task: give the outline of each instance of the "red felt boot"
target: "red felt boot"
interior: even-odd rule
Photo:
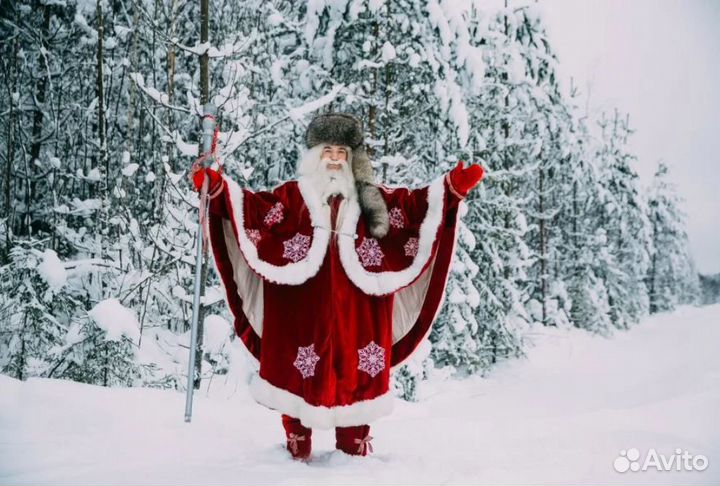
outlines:
[[[370,425],[360,425],[362,426],[340,427],[336,427],[336,448],[348,454],[355,455],[365,456],[369,453],[373,452],[372,446],[370,442],[373,438],[369,435]]]
[[[294,459],[303,460],[308,459],[311,453],[311,441],[312,429],[306,427],[302,425],[299,419],[283,414],[282,419],[283,426],[285,430],[287,439],[287,448]]]

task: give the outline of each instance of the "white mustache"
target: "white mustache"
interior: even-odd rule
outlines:
[[[339,160],[335,161],[328,159],[324,159],[320,161],[323,164],[326,171],[345,171],[348,169],[343,166],[347,161]]]

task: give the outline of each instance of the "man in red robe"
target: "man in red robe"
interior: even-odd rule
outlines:
[[[289,452],[296,458],[309,458],[312,428],[336,428],[336,447],[349,454],[366,455],[370,449],[369,422],[391,412],[393,399],[389,386],[390,371],[408,358],[427,335],[442,304],[457,234],[458,204],[484,175],[481,166],[464,167],[462,161],[450,172],[419,189],[393,188],[374,183],[372,168],[364,148],[362,123],[345,112],[318,115],[307,128],[305,150],[299,162],[297,178],[267,191],[252,192],[210,169],[192,175],[197,189],[208,173],[211,199],[207,225],[215,267],[220,276],[228,306],[233,316],[235,331],[260,366],[249,387],[254,400],[281,413]]]

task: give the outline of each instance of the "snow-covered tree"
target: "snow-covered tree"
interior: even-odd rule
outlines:
[[[600,169],[602,191],[599,197],[599,227],[604,229],[608,252],[603,264],[600,277],[604,280],[607,291],[611,318],[614,325],[619,328],[627,328],[648,313],[648,292],[644,281],[649,262],[648,250],[651,230],[644,198],[640,195],[639,178],[632,165],[636,157],[627,150],[628,137],[634,132],[629,125],[629,116],[622,120],[616,111],[611,121],[604,117],[599,122],[603,134],[602,143],[597,157]]]
[[[688,238],[685,224],[686,216],[682,208],[683,202],[670,178],[668,166],[661,161],[656,170],[649,194],[648,204],[650,221],[652,225],[652,241],[651,260],[647,275],[646,284],[649,290],[650,312],[670,311],[680,304],[697,302],[699,297],[699,278],[692,258],[689,252]]]
[[[165,0],[128,5],[115,2],[20,2],[4,2],[0,25],[0,104],[6,107],[0,141],[3,215],[0,219],[0,369],[9,375],[64,377],[91,383],[184,387],[190,317],[197,201],[186,180],[186,170],[199,154],[199,116],[205,100],[219,106],[219,157],[225,171],[243,185],[264,190],[293,176],[307,124],[313,115],[324,110],[349,110],[364,119],[368,147],[379,182],[417,187],[452,168],[459,159],[479,163],[488,171],[484,182],[461,204],[462,222],[444,306],[423,353],[395,373],[398,393],[417,398],[420,379],[435,373],[483,373],[499,360],[522,353],[522,330],[535,322],[552,325],[572,324],[601,333],[630,325],[651,308],[691,301],[695,290],[682,215],[670,190],[657,183],[647,208],[638,187],[626,138],[632,133],[625,119],[599,120],[604,134],[596,141],[588,127],[599,122],[559,94],[554,52],[538,5],[491,6],[479,1],[429,0],[209,1],[209,42],[201,43],[201,5]],[[220,332],[227,314],[211,271],[202,307],[211,327],[203,331],[202,377],[231,374],[238,355],[232,333]],[[117,322],[103,319],[108,304],[125,318]]]

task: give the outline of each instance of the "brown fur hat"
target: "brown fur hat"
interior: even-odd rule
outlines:
[[[376,238],[381,238],[385,236],[389,228],[389,219],[387,207],[379,189],[375,184],[372,166],[368,157],[363,141],[363,128],[361,120],[349,113],[333,112],[327,112],[316,116],[310,123],[306,132],[305,141],[308,148],[323,143],[349,146],[352,151],[352,170],[356,186],[360,206],[371,234]]]

